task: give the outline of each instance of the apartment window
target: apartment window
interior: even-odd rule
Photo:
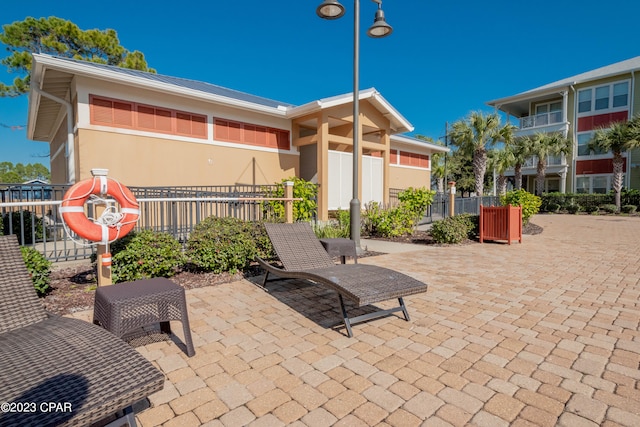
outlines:
[[[612,190],[613,174],[607,174],[605,175],[596,175],[578,176],[576,179],[576,193],[582,193],[591,194],[595,193],[600,194],[605,194]],[[624,174],[623,179],[624,181]]]
[[[289,131],[250,124],[220,119],[215,119],[214,124],[214,136],[216,140],[221,141],[275,148],[286,150],[290,150]]]
[[[605,151],[600,149],[592,150],[589,149],[589,143],[593,137],[594,132],[585,132],[583,133],[578,133],[577,136],[578,149],[577,156],[599,155],[608,153]]]
[[[619,107],[623,107],[628,105],[628,98],[629,86],[627,82],[623,83],[614,84],[613,89],[613,108]]]
[[[578,92],[578,113],[582,113],[591,111],[591,96],[592,92],[590,88],[586,90],[582,90]]]
[[[607,110],[624,108],[628,107],[629,99],[629,81],[622,82],[585,89],[578,91],[578,114],[589,113],[594,111],[600,113]]]
[[[609,92],[610,86],[605,86],[603,87],[599,87],[595,89],[595,110],[605,110],[609,108]]]

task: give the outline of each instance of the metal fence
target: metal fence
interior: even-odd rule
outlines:
[[[169,233],[184,243],[197,223],[210,216],[233,217],[249,221],[261,220],[271,218],[274,214],[271,204],[264,200],[278,187],[276,185],[256,186],[239,185],[235,186],[221,186],[167,187],[128,187],[137,198],[140,208],[140,214],[136,230],[149,229]],[[21,244],[25,246],[33,246],[48,259],[54,261],[62,261],[86,259],[94,252],[94,248],[76,242],[66,231],[58,210],[65,193],[70,186],[66,185],[44,185],[0,184],[0,215],[2,219],[1,234],[17,234]],[[87,203],[87,217],[93,217],[95,211],[92,203]]]
[[[481,205],[486,206],[500,206],[500,196],[484,196],[480,197],[456,197],[454,201],[454,215],[467,214],[479,215]],[[449,204],[449,194],[437,193],[431,206],[431,220],[433,221],[445,218],[449,216],[450,209]]]

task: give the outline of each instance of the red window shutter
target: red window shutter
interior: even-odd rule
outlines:
[[[121,102],[113,102],[114,106],[113,110],[114,112],[113,119],[113,123],[120,126],[131,127],[133,126],[133,103]]]
[[[229,141],[229,126],[228,122],[223,120],[215,119],[214,122],[214,138],[221,141]]]
[[[192,133],[193,137],[207,138],[207,121],[206,116],[201,116],[195,115],[191,117]]]
[[[285,150],[289,150],[290,148],[289,135],[289,131],[287,131],[281,130],[277,132],[278,141],[277,142],[277,148]]]
[[[138,115],[137,113],[138,118],[137,125],[139,128],[151,130],[155,129],[155,122],[154,117],[155,109],[151,107],[143,106],[138,106]]]
[[[274,148],[278,148],[279,144],[278,136],[279,132],[277,129],[268,129],[266,133],[266,146],[269,147]]]
[[[108,100],[97,98],[91,98],[91,122],[101,124],[113,124],[113,102]]]
[[[191,126],[191,115],[183,113],[177,112],[176,115],[176,129],[177,133],[186,135],[190,135],[192,131]]]
[[[390,163],[393,164],[398,164],[398,151],[396,150],[390,150]]]
[[[155,109],[155,119],[156,129],[163,132],[172,133],[172,111],[170,110]]]
[[[252,125],[246,124],[244,126],[244,136],[241,142],[245,142],[249,144],[255,144],[256,140],[256,127]]]
[[[256,126],[255,131],[255,144],[258,145],[263,146],[267,146],[267,128],[258,126]]]
[[[228,122],[228,141],[233,142],[242,142],[242,126],[240,123],[234,122]]]

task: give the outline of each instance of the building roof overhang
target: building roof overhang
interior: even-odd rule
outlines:
[[[578,84],[587,83],[627,73],[632,74],[640,69],[640,56],[612,64],[541,86],[515,95],[493,100],[486,103],[488,105],[517,117],[521,117],[529,114],[529,104],[542,101],[556,97],[564,91],[569,91],[574,86]]]
[[[380,113],[390,121],[392,129],[396,133],[412,132],[414,128],[409,121],[405,118],[374,88],[359,90],[359,101],[367,100],[380,111]],[[348,93],[314,101],[303,105],[291,108],[287,116],[293,119],[331,108],[353,103],[353,93]]]
[[[392,146],[398,144],[398,145],[409,146],[413,148],[424,149],[426,148],[429,151],[435,153],[446,153],[452,151],[447,147],[436,144],[423,140],[404,135],[391,135],[390,138]]]
[[[287,119],[291,119],[328,108],[350,103],[354,100],[351,93],[317,100],[300,106],[296,106],[202,82],[178,78],[83,61],[57,57],[44,54],[33,54],[33,62],[31,76],[31,85],[39,90],[30,90],[27,136],[32,140],[49,141],[61,116],[62,104],[49,96],[42,96],[43,92],[56,98],[69,102],[72,82],[77,75],[89,78],[193,99]],[[360,91],[360,100],[367,100],[390,121],[392,129],[395,133],[411,132],[413,127],[375,88]]]

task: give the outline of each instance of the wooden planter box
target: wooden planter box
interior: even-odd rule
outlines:
[[[479,239],[481,243],[485,240],[506,240],[510,245],[512,240],[518,240],[521,244],[522,240],[522,208],[518,206],[485,207],[481,205],[480,209],[479,224]]]

